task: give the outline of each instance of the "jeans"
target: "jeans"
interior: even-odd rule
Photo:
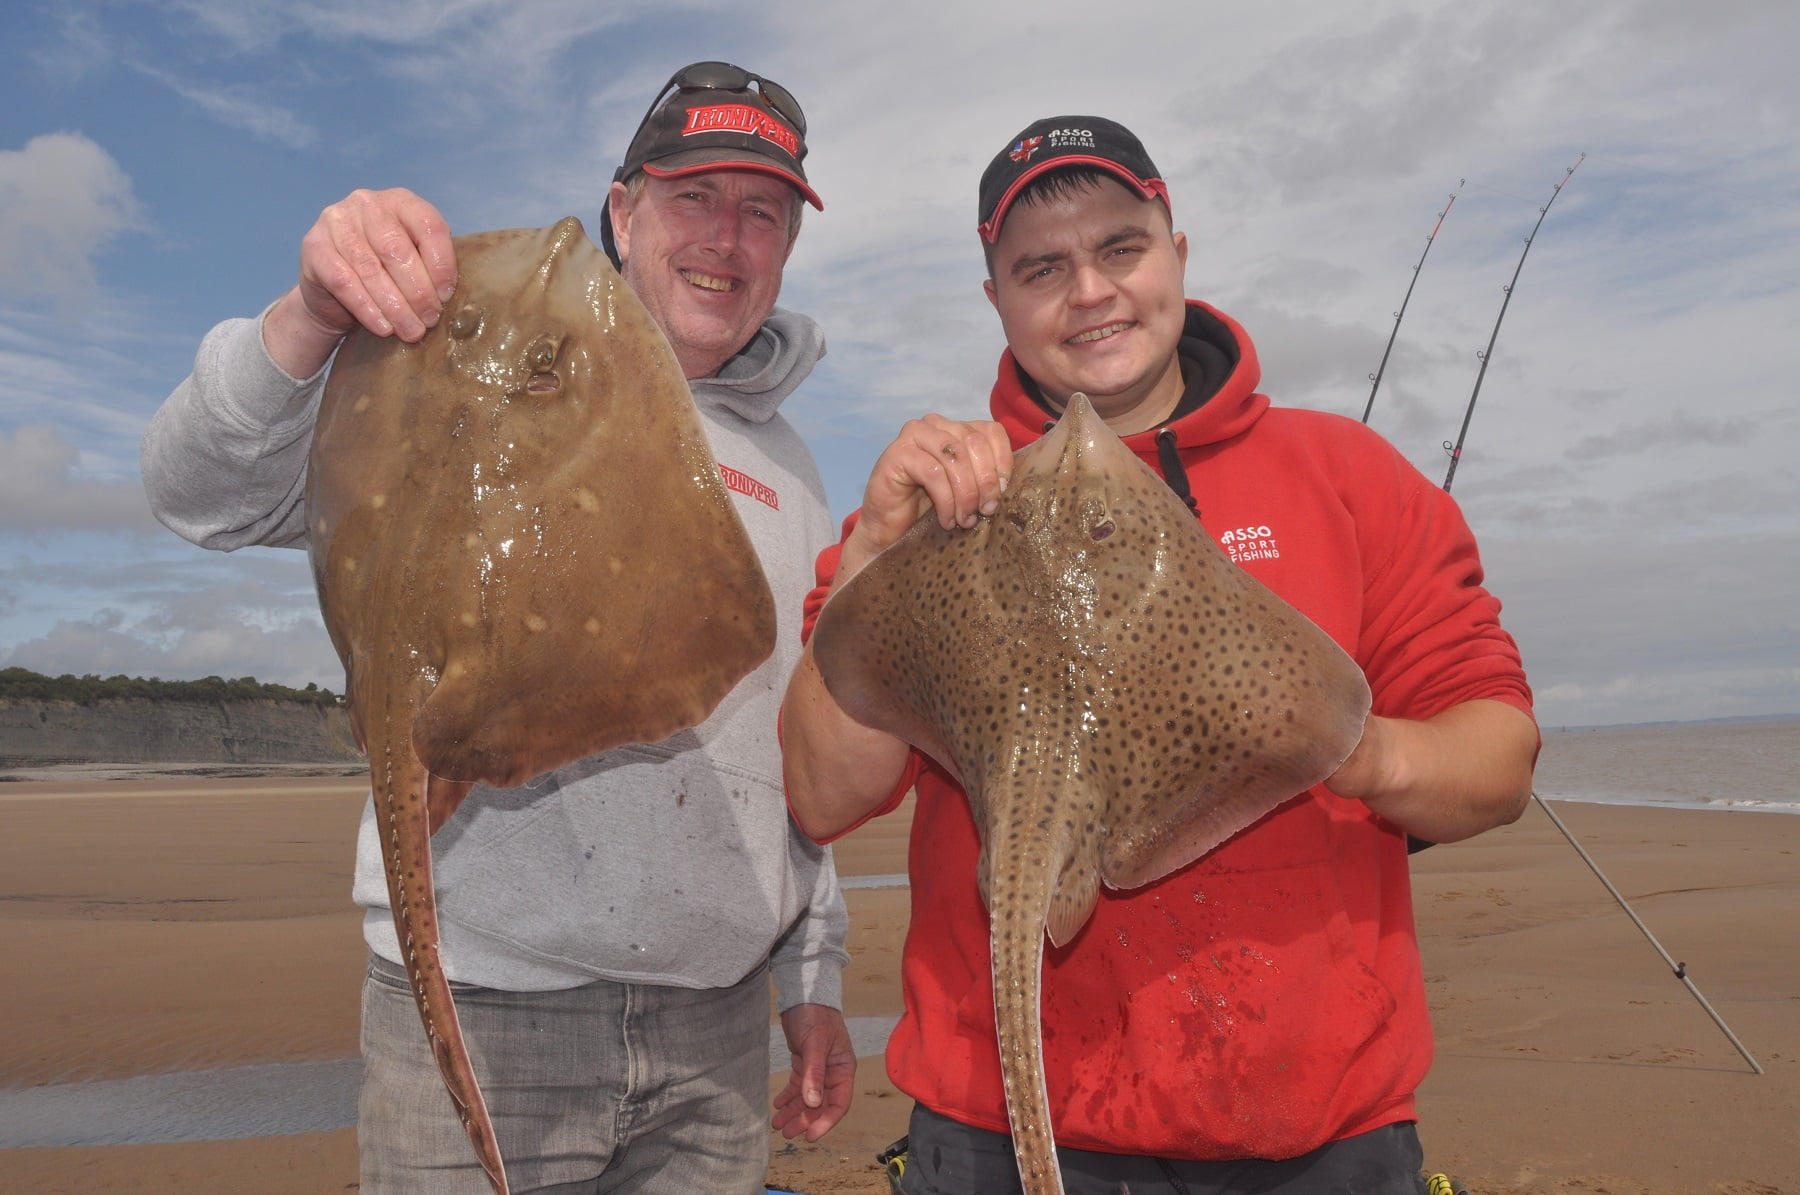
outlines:
[[[496,1132],[513,1195],[655,1195],[678,1192],[762,1195],[768,1162],[769,992],[766,967],[730,988],[706,990],[599,982],[563,991],[516,993],[453,984],[455,1005]],[[364,1074],[358,1109],[362,1195],[492,1195],[440,1077],[402,968],[372,955],[363,991],[362,1040]]]
[[[1235,1195],[1423,1195],[1422,1151],[1413,1122],[1401,1122],[1329,1144],[1295,1159],[1202,1162],[1119,1155],[1059,1147],[1057,1152],[1067,1195]],[[909,1143],[903,1189],[909,1195],[1018,1195],[1021,1189],[1010,1136],[968,1126],[915,1105],[909,1128]]]

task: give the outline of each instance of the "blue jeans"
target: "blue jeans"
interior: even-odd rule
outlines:
[[[1414,1124],[1404,1121],[1333,1143],[1295,1159],[1202,1162],[1107,1154],[1059,1146],[1057,1153],[1067,1195],[1194,1195],[1423,1195],[1422,1152]],[[1010,1136],[967,1126],[915,1104],[910,1124],[904,1186],[905,1195],[1018,1195],[1021,1187]]]
[[[706,990],[599,982],[564,991],[520,993],[453,985],[455,1004],[495,1128],[513,1194],[596,1195],[701,1191],[723,1195],[762,1195],[768,1163],[769,989],[765,967],[731,988]],[[358,1110],[362,1195],[492,1195],[441,1080],[402,968],[372,956],[362,1001],[363,1082]]]

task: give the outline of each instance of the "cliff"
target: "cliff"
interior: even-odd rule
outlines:
[[[79,763],[224,763],[245,764],[354,762],[360,760],[343,706],[264,698],[222,698],[205,701],[181,701],[144,698],[102,698],[85,704],[67,700],[0,697],[0,768]]]

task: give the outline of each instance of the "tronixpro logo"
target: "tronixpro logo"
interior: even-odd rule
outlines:
[[[765,110],[748,104],[722,104],[689,109],[682,136],[722,131],[743,133],[758,136],[778,146],[791,156],[798,153],[798,138],[794,132]]]
[[[779,500],[777,492],[771,487],[741,471],[722,464],[718,465],[721,477],[728,489],[748,496],[774,509],[779,510]]]

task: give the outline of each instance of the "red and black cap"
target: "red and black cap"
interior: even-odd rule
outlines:
[[[768,174],[788,182],[817,210],[824,206],[806,179],[802,163],[807,153],[805,115],[788,91],[775,82],[723,61],[694,63],[676,72],[657,94],[631,142],[613,181],[623,182],[639,171],[663,179],[720,169],[744,169]],[[610,217],[601,222],[603,248],[617,261]]]
[[[996,242],[1011,204],[1031,181],[1050,171],[1071,166],[1086,166],[1110,173],[1145,199],[1159,198],[1167,209],[1170,205],[1167,185],[1137,137],[1122,125],[1105,118],[1090,116],[1057,116],[1034,121],[995,156],[981,177],[979,196],[979,232],[985,242]]]

